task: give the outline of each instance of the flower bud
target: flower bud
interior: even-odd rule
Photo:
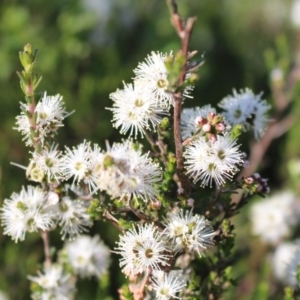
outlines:
[[[184,193],[184,189],[180,187],[179,189],[178,187],[177,194],[179,195],[183,195]]]
[[[207,120],[204,118],[200,116],[198,116],[195,120],[195,124],[200,127],[207,123]]]
[[[220,131],[220,133],[225,131],[226,127],[224,123],[220,122],[221,123],[217,123],[215,126],[215,128],[219,133]]]
[[[254,180],[252,177],[249,177],[244,179],[245,183],[246,183],[250,185],[251,184],[253,184]]]
[[[50,205],[54,205],[58,203],[59,201],[59,195],[56,193],[52,191],[50,191],[47,196],[47,200]]]
[[[210,132],[211,128],[211,126],[208,122],[207,124],[203,125],[202,130],[205,132]]]
[[[193,198],[189,198],[188,200],[187,198],[187,206],[192,207],[194,206],[194,202],[195,202]]]
[[[211,123],[216,115],[217,114],[213,112],[209,112],[211,113],[208,113],[207,118],[208,122],[210,122]]]
[[[156,200],[151,201],[150,205],[151,209],[155,210],[159,210],[161,208],[162,204],[159,200],[155,199]]]
[[[216,135],[214,134],[210,134],[208,135],[208,139],[211,143],[215,143],[217,139]]]

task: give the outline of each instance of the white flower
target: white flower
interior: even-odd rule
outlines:
[[[291,16],[290,14],[292,24],[297,28],[300,28],[300,21],[299,17],[300,13],[300,1],[298,0],[294,0],[291,9]]]
[[[162,121],[162,116],[167,113],[163,108],[158,106],[155,99],[146,85],[142,84],[141,85],[135,84],[124,84],[124,90],[118,90],[110,95],[110,97],[114,102],[112,110],[114,115],[112,120],[116,128],[121,127],[120,132],[125,133],[129,132],[130,136],[134,135],[136,137],[139,132],[142,137],[145,133],[145,130],[150,130],[152,124],[152,127],[155,132],[156,126]]]
[[[195,182],[201,179],[201,186],[212,185],[212,181],[214,180],[218,186],[225,185],[225,179],[231,180],[233,175],[237,172],[238,166],[242,164],[243,160],[242,161],[243,155],[239,150],[239,146],[236,145],[236,140],[232,140],[228,134],[219,137],[214,143],[210,141],[206,141],[205,137],[201,137],[187,147],[185,154],[185,163],[188,174],[193,177]]]
[[[259,201],[252,205],[250,215],[252,226],[252,230],[253,234],[258,235],[264,242],[274,244],[278,243],[281,239],[289,235],[291,230],[291,226],[296,225],[299,219],[300,213],[300,206],[295,197],[291,192],[287,191],[277,194],[270,198]]]
[[[43,145],[46,137],[50,137],[54,135],[59,127],[63,126],[63,120],[69,115],[64,108],[64,104],[62,100],[62,96],[58,94],[55,96],[47,96],[46,92],[45,92],[42,99],[37,104],[34,110],[34,114],[36,115],[35,126],[34,130],[38,133],[38,137],[36,137],[41,144]],[[31,129],[33,129],[26,114],[29,113],[29,105],[27,104],[21,103],[21,107],[22,111],[21,115],[16,117],[17,121],[16,120],[17,127],[13,128],[21,132],[24,136],[23,140],[25,140],[27,145],[32,146],[33,142],[31,138]]]
[[[32,162],[29,167],[27,172],[27,176],[32,176],[32,173],[39,171],[47,176],[48,181],[49,181],[54,178],[57,181],[63,179],[62,166],[62,156],[61,152],[57,149],[57,145],[52,145],[50,149],[43,149],[40,153],[38,152],[33,152],[32,155]]]
[[[73,299],[74,294],[75,290],[75,282],[70,275],[64,273],[62,267],[63,266],[53,264],[52,266],[44,268],[44,274],[38,271],[38,276],[28,276],[28,279],[38,284],[41,289],[33,291],[32,299],[41,300],[39,299],[46,300],[52,299],[55,300],[69,300]]]
[[[266,113],[270,110],[271,106],[267,104],[266,100],[261,100],[257,98],[255,99],[257,99],[254,111],[254,115],[253,120],[250,120],[249,125],[253,127],[255,138],[257,139],[263,136],[264,133],[267,125],[270,120],[270,119],[267,118]]]
[[[115,252],[121,255],[120,265],[122,268],[122,272],[129,276],[141,273],[149,268],[156,270],[160,270],[162,266],[168,265],[168,260],[169,256],[167,253],[168,249],[162,235],[153,224],[148,224],[142,225],[138,224],[138,226],[124,233],[121,237]]]
[[[181,121],[181,127],[182,139],[184,140],[194,135],[195,133],[199,128],[198,124],[197,123],[197,118],[202,117],[208,118],[207,117],[207,115],[212,112],[217,113],[215,109],[209,105],[202,106],[204,107],[185,108],[182,110]]]
[[[64,175],[67,179],[74,177],[73,181],[73,185],[76,181],[77,183],[84,179],[85,176],[88,171],[89,167],[90,149],[90,143],[89,143],[85,141],[84,142],[73,148],[72,150],[67,147],[66,148],[66,153],[65,153],[63,162],[62,167]]]
[[[0,300],[9,300],[9,298],[7,294],[5,292],[0,290]]]
[[[296,275],[297,275],[298,268],[300,265],[300,241],[298,240],[294,242],[288,242],[280,244],[276,249],[273,258],[273,268],[274,274],[278,280],[280,280],[284,284],[291,286],[295,288],[299,285]]]
[[[280,68],[274,68],[270,73],[270,78],[273,83],[280,82],[284,79],[284,74],[282,69]]]
[[[87,227],[91,227],[92,223],[88,214],[85,207],[86,203],[84,201],[76,200],[72,200],[66,195],[57,206],[57,216],[58,224],[62,227],[61,232],[63,241],[67,235],[69,238],[71,240],[81,233],[88,231]]]
[[[24,240],[26,232],[36,232],[40,230],[46,231],[54,227],[54,219],[55,215],[46,199],[47,199],[47,195],[38,187],[28,186],[27,189],[23,187],[20,193],[13,193],[10,199],[6,199],[2,208],[1,209],[1,214],[2,224],[4,227],[4,233],[12,237],[15,242]]]
[[[261,99],[261,94],[255,96],[252,91],[246,88],[244,91],[242,89],[238,94],[236,90],[233,90],[233,96],[227,96],[220,102],[219,106],[225,110],[223,114],[225,118],[231,125],[235,125],[239,124],[243,125],[245,131],[249,127],[253,127],[255,138],[258,138],[262,136],[265,130],[267,124],[269,120],[266,115],[267,112],[270,108],[266,101]]]
[[[114,143],[111,148],[108,145],[108,151],[102,156],[103,166],[101,170],[98,174],[97,183],[99,188],[106,191],[112,198],[121,197],[121,198],[140,197],[145,201],[154,199],[159,191],[153,186],[161,181],[161,171],[159,165],[154,163],[148,156],[148,154],[142,154],[140,150],[134,150],[131,140],[123,143]]]
[[[164,233],[168,239],[171,239],[174,252],[184,251],[197,252],[200,256],[204,250],[210,247],[214,244],[213,240],[215,233],[209,221],[202,216],[198,215],[193,215],[192,210],[184,212],[182,209],[176,212],[169,213],[167,218],[164,223],[165,227]]]
[[[83,277],[90,276],[94,275],[98,277],[106,273],[109,265],[109,250],[100,239],[98,235],[97,235],[92,238],[86,235],[80,235],[75,241],[65,243],[65,251],[67,255],[68,260],[76,273]]]
[[[63,161],[61,165],[62,172],[65,178],[68,179],[74,176],[72,187],[74,188],[75,181],[77,184],[80,182],[87,184],[91,193],[95,193],[98,189],[96,182],[103,169],[103,154],[100,147],[95,144],[93,150],[89,142],[84,141],[84,142],[73,148],[72,150],[66,147],[66,152],[64,156]]]
[[[186,285],[184,282],[175,277],[170,274],[165,274],[165,276],[164,277],[159,279],[155,278],[152,281],[152,286],[155,292],[156,299],[159,300],[180,299],[182,298],[175,296],[180,292],[181,292]]]
[[[168,108],[173,104],[173,97],[172,93],[168,90],[169,86],[167,69],[165,65],[165,61],[168,56],[172,56],[172,54],[167,55],[167,54],[151,52],[151,55],[148,56],[143,63],[139,63],[138,67],[134,70],[135,76],[135,84],[140,84],[147,87],[158,104],[160,106]],[[184,90],[183,97],[191,97],[189,94],[193,87],[189,87]]]
[[[33,145],[31,138],[31,133],[30,129],[31,127],[29,119],[23,112],[18,116],[16,118],[16,123],[17,127],[13,127],[13,129],[14,129],[21,132],[22,135],[24,135],[23,140],[27,146],[29,146]],[[28,111],[28,106],[25,104],[21,103],[21,108],[27,111]]]
[[[45,92],[43,97],[37,105],[36,104],[35,113],[37,114],[37,118],[36,123],[37,123],[39,127],[47,128],[47,130],[52,131],[55,129],[52,127],[58,127],[63,126],[62,122],[67,115],[68,114],[65,109],[64,104],[62,100],[62,96],[58,94],[54,96],[47,96],[47,93]]]

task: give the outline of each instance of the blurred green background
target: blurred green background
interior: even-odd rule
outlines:
[[[132,70],[152,51],[175,51],[179,49],[179,41],[170,23],[169,11],[163,0],[140,1],[128,0],[57,0],[49,1],[31,0],[1,0],[0,5],[0,115],[1,125],[0,135],[1,201],[10,196],[13,191],[18,192],[23,184],[27,184],[24,172],[9,163],[14,162],[25,165],[28,161],[28,148],[25,147],[20,134],[13,129],[16,116],[20,113],[19,102],[23,100],[16,71],[21,69],[17,54],[27,42],[39,49],[37,72],[44,77],[38,90],[45,91],[50,95],[62,94],[68,111],[75,109],[75,113],[66,120],[65,127],[60,130],[58,138],[61,145],[73,146],[86,139],[104,146],[105,138],[111,141],[120,140],[119,132],[112,128],[110,121],[112,114],[104,108],[112,106],[108,95],[122,86],[122,81],[130,82],[133,75]],[[201,79],[194,92],[194,100],[186,100],[186,106],[204,105],[210,103],[215,104],[232,92],[233,88],[239,89],[249,87],[256,93],[264,92],[264,98],[273,103],[270,95],[269,76],[270,69],[266,64],[266,54],[276,50],[280,39],[286,48],[287,69],[294,63],[295,31],[290,21],[290,1],[286,0],[200,0],[178,0],[179,10],[182,16],[197,16],[197,21],[192,35],[191,48],[205,54],[206,62],[200,70]],[[7,237],[3,236],[0,229],[0,290],[6,291],[11,299],[29,299],[29,281],[25,278],[29,274],[36,274],[37,265],[43,262],[42,244],[37,234],[28,234],[25,242],[15,244]],[[280,138],[273,143],[261,170],[265,177],[270,177],[271,186],[283,185],[285,176],[285,163],[289,156],[298,156],[300,151],[292,134]],[[77,299],[105,299],[100,295],[96,298],[97,285],[95,280],[80,282]],[[246,290],[241,287],[229,292],[233,300],[238,294],[240,299],[255,299],[255,283],[258,276],[253,272],[250,287]],[[123,276],[116,272],[118,263],[115,259],[111,269],[110,288],[113,299],[117,299],[117,288],[122,284]],[[106,243],[112,248],[117,234],[113,229],[103,230],[103,224],[99,224],[93,229],[94,233],[99,232]],[[58,235],[51,234],[52,244],[59,248],[62,243]],[[275,157],[278,164],[271,163]],[[242,263],[240,269],[246,268]]]

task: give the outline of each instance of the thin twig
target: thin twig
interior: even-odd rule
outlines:
[[[144,276],[141,281],[137,284],[135,284],[131,283],[129,286],[130,291],[133,293],[133,299],[136,300],[141,300],[145,299],[145,287],[147,283],[152,272],[153,271],[148,271]]]
[[[209,205],[209,206],[206,211],[205,214],[206,217],[209,216],[212,208],[216,203],[218,200],[222,192],[222,189],[218,188],[217,188],[213,201],[212,200],[210,204]]]
[[[258,141],[252,147],[249,159],[249,166],[242,171],[239,175],[239,179],[245,177],[252,175],[256,170],[264,155],[270,145],[272,141],[287,132],[294,122],[294,118],[292,116],[288,116],[279,122],[275,122],[270,125],[267,130],[264,136]]]
[[[104,212],[104,217],[110,222],[119,230],[123,232],[125,230],[119,225],[119,221],[115,218],[106,210]]]
[[[46,267],[50,267],[52,262],[50,250],[49,232],[50,231],[44,231],[40,230],[40,234],[42,238],[44,246],[45,264]]]
[[[160,136],[158,134],[158,140],[155,140],[147,130],[145,133],[145,135],[146,137],[153,150],[159,156],[160,156],[163,163],[166,166],[168,162],[166,156],[166,151],[164,145],[161,140]],[[156,150],[159,149],[159,151]]]
[[[186,78],[187,70],[188,66],[187,65],[189,45],[191,35],[194,23],[197,18],[188,18],[186,23],[182,20],[178,12],[177,3],[173,0],[168,0],[171,12],[171,21],[179,36],[181,41],[181,51],[185,62],[183,66],[178,80],[177,85],[179,87],[183,84]],[[173,94],[174,106],[174,136],[176,153],[177,167],[178,177],[182,187],[187,195],[191,194],[190,193],[190,182],[189,178],[185,174],[184,169],[183,150],[181,132],[180,128],[181,120],[181,116],[183,93],[178,91],[176,94]]]

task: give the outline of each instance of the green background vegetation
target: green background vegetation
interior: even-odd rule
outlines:
[[[13,166],[9,162],[27,165],[29,155],[19,132],[13,130],[16,115],[20,113],[19,102],[23,100],[16,71],[21,69],[17,54],[27,42],[39,49],[37,72],[44,77],[39,87],[40,92],[47,91],[48,95],[62,94],[68,111],[76,110],[74,114],[66,120],[65,126],[59,132],[58,139],[61,145],[73,146],[86,139],[104,146],[104,140],[114,141],[122,139],[117,130],[112,128],[110,121],[112,113],[104,108],[112,106],[108,95],[122,86],[122,81],[130,82],[133,75],[132,70],[152,51],[175,51],[179,49],[179,40],[170,23],[169,11],[163,0],[140,1],[128,0],[101,0],[97,1],[61,0],[46,1],[34,0],[23,1],[19,0],[9,1],[1,0],[0,5],[0,140],[1,202],[14,191],[18,192],[26,182],[24,171]],[[199,106],[210,103],[214,104],[232,92],[233,88],[239,89],[249,87],[256,93],[263,91],[265,99],[272,103],[269,84],[269,69],[266,64],[266,54],[275,53],[279,46],[285,47],[284,55],[287,68],[293,64],[295,33],[289,21],[290,2],[286,0],[225,0],[178,0],[181,16],[197,16],[197,21],[192,35],[191,50],[199,50],[199,56],[204,53],[206,61],[200,72],[201,79],[194,92],[194,99],[186,101],[185,106]],[[25,242],[15,244],[0,231],[0,289],[7,292],[11,299],[29,299],[29,281],[25,278],[29,274],[34,274],[43,261],[42,243],[37,234],[27,234]],[[258,266],[259,254],[249,254],[254,248],[250,241],[247,256],[238,266],[237,274],[247,278],[242,281],[244,285],[229,289],[228,299],[267,299],[272,293],[267,287],[266,298],[261,298],[266,289],[256,282],[265,282],[268,273],[267,266]],[[264,177],[270,177],[271,186],[281,186],[284,182],[287,157],[300,155],[294,130],[290,135],[281,138],[272,144],[260,169]],[[97,286],[96,279],[79,281],[77,299],[104,299]],[[112,299],[117,299],[117,289],[125,279],[118,270],[118,262],[115,255],[107,282]],[[118,233],[98,222],[91,232],[99,232],[106,243],[112,248]],[[52,233],[51,237],[53,245],[59,249],[62,243],[58,234]],[[248,230],[244,213],[241,217],[242,235]],[[88,8],[87,3],[98,3],[99,10]],[[252,142],[249,134],[245,140],[248,145]]]

